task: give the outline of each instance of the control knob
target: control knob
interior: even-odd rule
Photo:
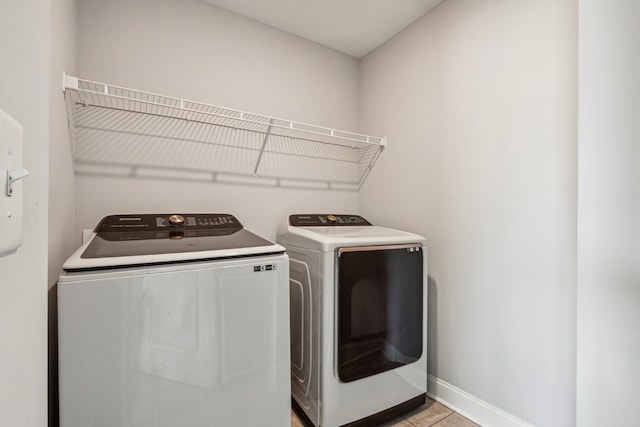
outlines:
[[[185,220],[185,219],[183,216],[179,215],[171,215],[169,218],[169,224],[172,226],[179,226],[184,224]]]
[[[334,215],[327,215],[327,220],[331,223],[335,223],[337,221],[337,217]]]

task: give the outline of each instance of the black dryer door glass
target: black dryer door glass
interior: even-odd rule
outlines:
[[[338,342],[338,377],[343,382],[350,382],[396,368],[416,361],[421,357],[423,349],[423,251],[419,244],[339,249],[338,259],[337,316]]]

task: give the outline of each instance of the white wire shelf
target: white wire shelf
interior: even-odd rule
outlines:
[[[68,118],[76,170],[85,173],[112,173],[132,176],[150,174],[161,177],[164,172],[169,177],[181,176],[185,179],[243,182],[250,184],[356,190],[361,187],[381,152],[386,146],[386,138],[344,131],[134,90],[65,75],[63,79]]]

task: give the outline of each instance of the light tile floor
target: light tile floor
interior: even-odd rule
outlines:
[[[480,427],[480,426],[443,405],[428,398],[426,403],[419,407],[395,419],[381,425],[379,427]],[[304,425],[299,419],[296,414],[292,410],[291,423],[291,427],[304,427]]]

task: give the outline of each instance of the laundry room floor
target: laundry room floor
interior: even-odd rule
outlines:
[[[380,427],[480,427],[480,426],[443,405],[428,398],[425,404],[399,417],[381,425]],[[304,425],[292,410],[291,423],[291,427],[304,427]]]

